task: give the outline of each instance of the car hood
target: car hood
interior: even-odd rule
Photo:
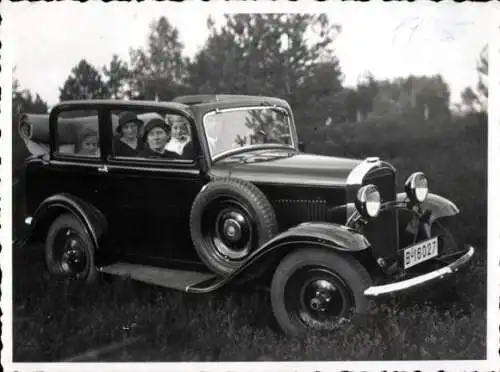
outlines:
[[[214,164],[212,171],[215,176],[228,176],[240,178],[251,182],[281,184],[334,186],[336,185],[341,186],[345,185],[348,177],[352,170],[364,161],[364,160],[339,157],[326,156],[313,154],[296,153],[287,157],[280,157],[270,160],[258,161],[245,163],[243,162],[222,162]]]

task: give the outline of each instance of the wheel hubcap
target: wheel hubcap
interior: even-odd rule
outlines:
[[[320,329],[332,329],[336,327],[341,319],[347,316],[350,307],[354,304],[348,287],[345,283],[338,275],[327,268],[316,266],[310,266],[301,269],[294,273],[287,284],[285,290],[285,303],[288,310],[295,318],[309,327]]]
[[[224,221],[224,227],[223,229],[225,238],[232,242],[237,242],[241,239],[242,233],[242,229],[243,229],[240,223],[241,220],[244,224],[244,218],[241,214],[237,214],[237,219],[232,218],[228,218],[228,219]]]
[[[311,283],[312,290],[314,290],[314,296],[310,297],[309,304],[312,310],[319,312],[327,312],[328,306],[331,302],[337,291],[333,284],[325,280],[318,280]]]
[[[224,260],[240,260],[246,257],[250,253],[252,246],[252,239],[253,231],[249,213],[243,206],[236,202],[232,201],[219,201],[219,207],[215,217],[215,225],[212,221],[213,230],[208,232],[210,238],[213,242],[217,252]]]
[[[56,239],[56,248],[60,253],[60,265],[64,272],[69,275],[76,275],[80,274],[85,270],[87,263],[87,258],[85,252],[85,244],[77,233],[71,229],[67,229],[61,239]]]

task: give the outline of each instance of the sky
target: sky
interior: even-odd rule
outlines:
[[[370,70],[377,79],[392,79],[400,76],[441,74],[451,87],[451,102],[459,102],[461,90],[470,85],[475,86],[478,78],[476,66],[480,51],[487,43],[491,28],[489,20],[493,13],[486,4],[436,4],[431,2],[407,4],[371,4],[321,3],[283,4],[270,2],[229,4],[219,1],[205,3],[190,1],[182,3],[105,3],[98,1],[82,4],[73,1],[60,3],[18,3],[5,9],[3,41],[11,43],[14,74],[21,86],[41,95],[51,106],[58,102],[59,90],[73,67],[83,58],[98,68],[108,63],[115,52],[129,62],[129,48],[145,47],[150,23],[163,15],[179,30],[181,40],[185,47],[185,55],[192,58],[203,45],[207,36],[206,18],[211,14],[219,21],[226,12],[325,12],[332,22],[342,26],[342,31],[335,40],[334,48],[344,74],[346,87],[354,85],[361,74]]]

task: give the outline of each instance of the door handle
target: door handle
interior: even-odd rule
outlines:
[[[105,164],[104,166],[100,167],[97,168],[98,171],[104,173],[108,173],[108,168]]]

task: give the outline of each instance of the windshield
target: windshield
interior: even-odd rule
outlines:
[[[204,119],[204,128],[207,138],[210,150],[211,158],[227,151],[252,145],[267,144],[274,144],[294,147],[291,129],[291,125],[287,111],[278,107],[252,107],[248,108],[241,108],[207,114]]]

